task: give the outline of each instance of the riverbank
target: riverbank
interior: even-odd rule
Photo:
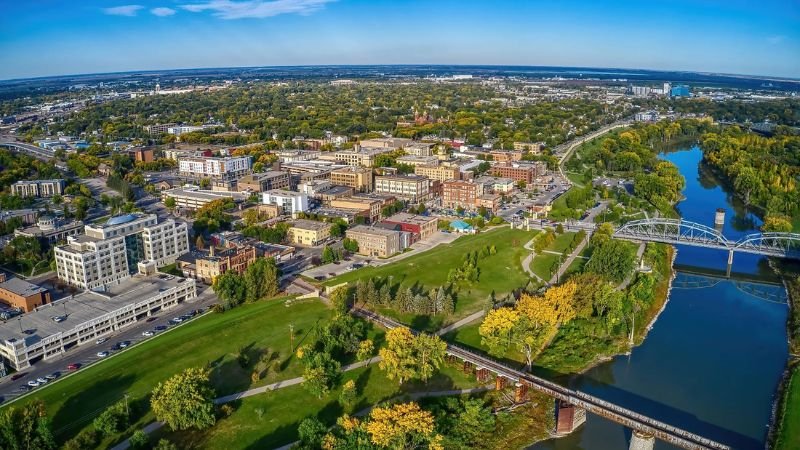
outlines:
[[[787,333],[790,356],[789,362],[777,390],[768,439],[769,447],[778,450],[787,450],[800,448],[800,311],[798,307],[800,303],[800,276],[792,271],[782,270],[782,264],[771,264],[773,269],[781,278],[788,295],[789,312],[787,320]]]
[[[665,244],[650,243],[643,257],[652,265],[652,271],[648,273],[640,272],[633,283],[628,288],[628,292],[639,287],[648,286],[651,282],[652,301],[635,314],[633,322],[633,346],[630,341],[630,327],[620,328],[610,336],[602,337],[595,334],[596,322],[584,320],[575,320],[562,326],[550,345],[544,349],[534,362],[537,369],[555,376],[584,373],[598,365],[611,360],[616,356],[628,354],[645,340],[648,333],[667,304],[674,273],[672,266],[677,253],[673,247]]]

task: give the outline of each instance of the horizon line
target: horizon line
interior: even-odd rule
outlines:
[[[606,66],[576,66],[542,65],[498,64],[458,64],[438,63],[434,64],[428,63],[374,63],[372,64],[306,64],[284,65],[240,66],[192,67],[156,69],[138,69],[119,71],[79,73],[71,73],[13,78],[0,78],[0,83],[31,81],[55,78],[107,75],[116,75],[136,73],[144,74],[158,72],[172,72],[206,70],[213,70],[236,69],[240,70],[249,69],[313,68],[354,67],[447,67],[445,66],[466,68],[473,67],[500,68],[504,67],[533,68],[585,69],[596,70],[603,69],[633,71],[639,71],[657,73],[676,73],[756,79],[800,83],[800,77],[793,77],[753,74],[743,74],[707,71],[676,69],[631,68]]]

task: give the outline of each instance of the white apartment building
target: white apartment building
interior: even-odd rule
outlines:
[[[262,203],[266,205],[277,205],[283,208],[284,213],[293,214],[300,212],[306,212],[309,208],[308,199],[308,195],[298,192],[282,190],[271,190],[262,193]]]
[[[435,144],[431,143],[415,142],[404,146],[403,149],[407,155],[417,156],[422,157],[428,157],[433,155],[433,148]]]
[[[65,186],[65,181],[62,179],[51,179],[47,180],[18,181],[11,185],[12,194],[21,197],[50,197],[63,194]]]
[[[126,279],[137,271],[137,264],[142,261],[152,261],[157,267],[173,263],[180,256],[189,251],[187,225],[170,219],[159,223],[155,215],[128,214],[111,218],[103,225],[86,225],[84,235],[67,237],[67,244],[55,247],[54,251],[58,276],[62,280],[71,285],[85,289],[95,289],[117,284]]]
[[[201,131],[205,128],[202,126],[198,126],[180,125],[178,126],[174,126],[167,128],[167,133],[173,135],[180,136],[181,134],[194,132],[197,131]]]
[[[251,156],[242,156],[240,157],[182,157],[178,159],[178,164],[179,176],[190,178],[207,178],[224,181],[233,181],[251,172]]]

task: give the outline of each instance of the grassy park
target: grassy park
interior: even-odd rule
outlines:
[[[797,407],[800,405],[800,364],[795,364],[793,368],[788,382],[785,387],[786,391],[782,404],[782,409],[779,415],[780,419],[776,442],[773,448],[777,450],[787,450],[800,448],[800,408]]]
[[[21,401],[42,399],[53,421],[52,426],[58,440],[63,442],[76,434],[90,423],[104,409],[128,395],[132,404],[140,403],[146,406],[145,400],[155,385],[185,368],[212,365],[212,381],[218,396],[301,375],[302,369],[290,350],[291,341],[289,323],[294,326],[294,346],[299,345],[312,333],[316,324],[330,317],[329,308],[317,301],[294,302],[290,307],[281,299],[245,305],[222,314],[210,314],[125,351],[120,354],[37,391]],[[263,379],[253,385],[250,378],[250,370],[244,370],[236,360],[240,352],[247,352],[252,358],[267,353],[274,362]],[[152,414],[146,413],[131,427],[131,431],[142,426],[152,420]]]
[[[559,262],[559,256],[555,254],[542,252],[536,255],[531,264],[531,270],[544,280],[549,280],[555,272],[554,267]],[[568,248],[576,233],[574,232],[564,232],[556,237],[553,243],[544,249],[547,252],[557,252],[563,254],[562,263],[568,255],[564,254]]]
[[[234,411],[230,416],[220,419],[210,430],[174,432],[166,430],[160,431],[158,435],[177,443],[181,449],[219,448],[253,449],[274,448],[297,441],[297,427],[305,417],[315,416],[326,424],[333,425],[338,417],[345,413],[355,413],[383,401],[414,393],[469,388],[477,385],[474,376],[467,375],[453,366],[445,366],[428,383],[410,382],[400,387],[396,381],[389,380],[376,365],[342,373],[340,386],[322,399],[317,398],[298,385],[241,400],[232,404]],[[344,409],[337,400],[343,383],[353,379],[356,383],[358,396],[350,410]]]
[[[458,282],[458,297],[452,317],[445,318],[441,316],[420,316],[412,314],[400,314],[390,310],[380,311],[416,328],[433,331],[448,323],[453,322],[481,309],[492,293],[499,297],[525,285],[529,280],[528,275],[522,270],[521,261],[529,252],[523,247],[537,232],[499,227],[487,232],[463,237],[447,245],[440,245],[429,251],[396,262],[377,267],[368,267],[344,274],[325,282],[326,286],[331,286],[360,279],[393,277],[394,282],[398,282],[404,287],[416,285],[429,289],[447,284],[448,271],[461,265],[465,254],[492,245],[496,246],[496,254],[482,257],[479,261],[480,276],[477,282]]]

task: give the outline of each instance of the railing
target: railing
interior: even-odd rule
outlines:
[[[527,385],[554,398],[566,401],[573,405],[638,431],[650,434],[669,443],[688,449],[729,449],[729,447],[714,441],[656,420],[582,392],[569,389],[558,384],[519,370],[510,367],[500,362],[458,346],[448,343],[447,352],[451,355],[491,371],[498,375]],[[390,329],[406,326],[374,312],[358,308],[354,308],[353,313]]]

